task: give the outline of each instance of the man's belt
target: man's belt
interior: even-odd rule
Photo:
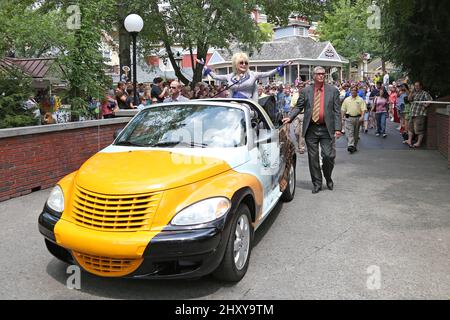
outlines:
[[[348,118],[358,118],[362,116],[360,115],[352,116],[348,114],[345,114],[345,117]]]

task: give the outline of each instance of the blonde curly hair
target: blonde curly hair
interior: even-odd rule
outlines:
[[[236,74],[238,69],[238,65],[240,61],[250,62],[247,54],[243,52],[237,52],[239,53],[235,53],[232,57],[232,68],[234,73]]]

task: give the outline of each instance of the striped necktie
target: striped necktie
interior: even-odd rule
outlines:
[[[319,90],[317,90],[314,97],[314,102],[312,120],[313,122],[318,123],[319,121],[320,112],[321,96],[321,91]]]

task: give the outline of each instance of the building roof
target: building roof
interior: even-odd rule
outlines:
[[[382,71],[382,62],[381,58],[376,58],[374,59],[368,63],[368,71],[373,73]],[[390,62],[386,62],[385,64],[386,70],[391,71],[397,68]]]
[[[249,56],[252,61],[272,61],[299,60],[303,59],[312,60],[324,60],[337,61],[343,63],[348,63],[348,60],[339,55],[332,46],[330,42],[318,42],[309,37],[297,36],[290,36],[263,43],[261,49]],[[229,51],[224,49],[218,50],[224,61],[231,61],[232,55],[241,50],[236,46],[232,46]],[[324,57],[324,52],[330,50],[332,54],[332,57]]]
[[[51,66],[54,62],[56,58],[29,58],[25,59],[9,58],[5,57],[5,58],[0,59],[0,68],[7,70],[15,66],[20,68],[28,75],[33,78],[37,78],[39,79],[44,78]]]

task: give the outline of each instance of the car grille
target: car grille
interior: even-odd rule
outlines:
[[[143,260],[144,259],[130,259],[116,258],[96,256],[77,252],[73,251],[73,255],[79,264],[87,271],[94,274],[107,277],[119,277],[127,275],[135,271],[139,267]]]
[[[163,192],[133,195],[108,195],[95,193],[76,186],[74,197],[72,204],[72,216],[78,225],[96,230],[107,231],[134,231],[149,230],[152,219],[156,211]]]

